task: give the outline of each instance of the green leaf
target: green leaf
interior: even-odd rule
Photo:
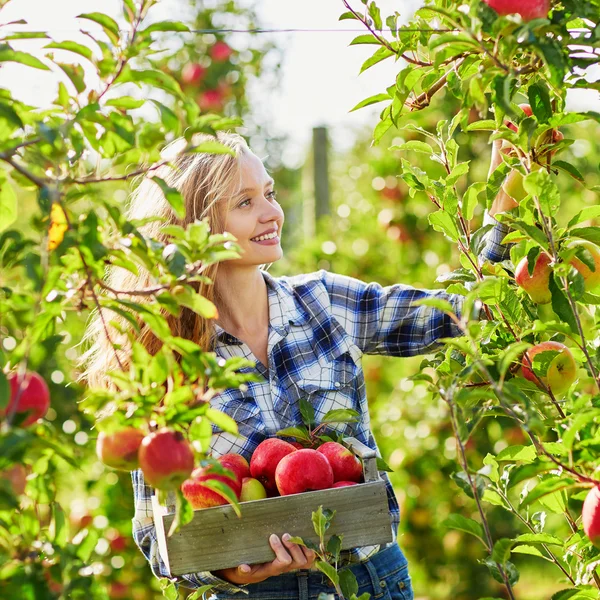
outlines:
[[[494,505],[503,507],[507,509],[509,508],[507,504],[500,494],[492,489],[488,488],[485,491],[482,497],[482,500]]]
[[[380,93],[369,97],[361,101],[348,112],[352,112],[359,109],[382,101],[391,100],[390,96],[385,93]]]
[[[494,456],[488,453],[484,459],[483,464],[489,467],[487,475],[492,482],[497,483],[499,480],[499,466]]]
[[[164,597],[168,600],[178,600],[179,596],[178,588],[174,582],[167,578],[159,578],[160,587]]]
[[[588,240],[600,246],[600,227],[594,226],[592,227],[584,227],[572,229],[569,233],[573,236],[584,239]]]
[[[355,574],[349,569],[344,569],[339,572],[339,582],[340,588],[344,597],[348,599],[354,595],[358,594],[358,585]]]
[[[17,196],[4,171],[0,169],[0,232],[5,230],[17,220]]]
[[[14,62],[42,70],[50,70],[49,67],[33,55],[23,52],[14,50],[5,44],[0,44],[0,63],[5,62]]]
[[[565,546],[565,541],[555,536],[545,533],[527,533],[518,536],[514,541],[516,544],[525,543],[543,543],[548,545],[552,545]]]
[[[238,436],[238,427],[236,421],[229,415],[213,408],[208,408],[205,414],[206,418],[224,431]]]
[[[225,483],[219,480],[212,479],[202,481],[203,486],[207,487],[221,496],[229,503],[238,517],[241,518],[241,512],[238,499],[233,489]]]
[[[462,212],[463,216],[466,220],[470,220],[473,218],[474,212],[478,202],[478,196],[486,188],[486,182],[476,182],[471,184],[465,193],[462,198]]]
[[[312,512],[311,517],[315,533],[316,533],[319,539],[322,539],[324,535],[328,525],[327,520],[323,512],[323,507],[319,506],[317,510]]]
[[[290,427],[277,431],[275,435],[282,437],[292,437],[303,440],[308,441],[311,439],[307,429],[301,427]]]
[[[185,203],[183,197],[179,191],[174,188],[169,186],[162,178],[155,176],[151,178],[161,189],[167,201],[173,209],[177,217],[181,219],[185,218]]]
[[[339,585],[339,577],[337,572],[334,567],[327,563],[318,559],[315,563],[316,568],[327,576],[329,580],[331,580],[335,585]]]
[[[313,405],[306,399],[302,398],[299,402],[299,407],[303,423],[308,427],[311,427],[315,422],[315,413]]]
[[[513,547],[512,552],[516,554],[523,554],[541,557],[547,560],[551,560],[542,553],[539,549],[534,546],[524,545]]]
[[[359,422],[361,417],[359,412],[352,409],[332,409],[325,414],[322,419],[321,423],[344,423]]]
[[[443,210],[439,210],[428,215],[428,219],[434,230],[444,233],[448,238],[454,242],[457,242],[460,236],[457,226],[453,217]]]
[[[496,457],[497,462],[509,461],[514,462],[518,461],[527,462],[533,462],[537,457],[536,451],[533,445],[526,446],[520,445],[510,446],[501,451]]]
[[[547,171],[543,169],[539,169],[528,174],[523,180],[523,186],[527,193],[538,197],[542,209],[546,216],[554,216],[556,213],[560,204],[560,196],[558,188],[551,178]]]
[[[381,47],[369,58],[362,64],[359,74],[362,73],[371,67],[388,58],[395,55],[395,53],[385,47]]]
[[[372,34],[363,34],[356,37],[350,42],[349,46],[355,45],[366,44],[370,44],[381,45],[381,42]]]
[[[594,206],[590,206],[585,208],[580,211],[571,219],[567,225],[568,229],[584,221],[594,219],[600,217],[600,205],[596,205]]]
[[[549,494],[575,486],[578,483],[573,479],[565,477],[551,476],[540,483],[524,497],[520,505],[523,507],[528,506],[537,500]]]
[[[76,17],[79,18],[89,20],[98,24],[102,27],[105,33],[114,44],[118,44],[120,36],[119,27],[116,21],[106,14],[98,12],[93,12],[91,13],[82,13]]]
[[[120,97],[108,99],[105,103],[106,106],[112,106],[121,109],[127,110],[140,108],[146,101],[146,99],[137,99],[130,96],[120,96]]]
[[[495,131],[497,128],[496,124],[494,120],[479,120],[481,121],[476,121],[468,125],[465,129],[465,131]]]
[[[453,513],[441,523],[443,526],[454,529],[466,532],[480,539],[484,543],[485,538],[483,528],[481,524],[471,519],[458,514]]]
[[[55,545],[63,548],[67,541],[69,532],[64,511],[58,502],[52,502],[52,525],[53,535],[52,539]]]
[[[146,28],[144,30],[140,31],[140,35],[147,35],[156,32],[189,32],[190,30],[188,26],[181,22],[177,21],[160,21],[150,25]]]
[[[581,183],[585,184],[585,180],[583,176],[576,167],[569,163],[565,161],[559,160],[555,160],[552,164],[552,168],[557,168],[562,170]]]
[[[428,155],[433,154],[433,149],[430,145],[425,142],[420,141],[416,140],[411,140],[407,142],[399,145],[394,145],[389,148],[390,151],[403,150],[409,150],[424,153]]]
[[[517,342],[510,345],[500,354],[499,371],[500,374],[503,378],[511,365],[525,350],[531,346],[531,344],[524,342]]]
[[[576,320],[572,307],[563,289],[559,287],[554,271],[549,280],[549,289],[552,295],[551,305],[554,312],[563,322],[567,323],[574,333],[578,332]]]
[[[228,154],[234,156],[236,155],[235,150],[219,142],[215,141],[206,141],[194,146],[189,149],[189,152],[203,153],[210,154]]]
[[[177,290],[173,295],[178,304],[185,306],[206,319],[215,319],[218,315],[216,307],[211,301],[204,297],[188,286],[185,286],[183,290]]]
[[[549,92],[544,80],[540,80],[528,87],[528,95],[529,103],[535,116],[540,123],[547,123],[553,114]]]
[[[72,52],[77,54],[91,61],[93,60],[93,55],[92,50],[88,47],[78,43],[71,41],[65,41],[61,42],[53,42],[43,47],[46,49],[60,49]]]
[[[506,538],[502,538],[495,542],[492,553],[492,559],[498,563],[503,565],[510,559],[511,551],[514,541],[510,539]]]

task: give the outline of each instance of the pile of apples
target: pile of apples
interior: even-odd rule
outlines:
[[[355,485],[362,481],[362,465],[359,459],[342,444],[335,442],[325,442],[315,449],[304,448],[298,443],[291,443],[278,438],[268,438],[259,444],[252,455],[249,463],[241,454],[232,453],[221,456],[217,460],[221,466],[232,472],[233,476],[217,474],[211,466],[194,469],[190,478],[185,481],[181,487],[183,493],[194,509],[207,508],[226,504],[227,500],[206,486],[205,481],[218,480],[229,486],[238,499],[242,502],[319,490]]]

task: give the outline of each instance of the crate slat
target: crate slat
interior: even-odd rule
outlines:
[[[168,565],[172,576],[202,571],[211,571],[238,566],[243,563],[253,564],[273,561],[275,557],[267,538],[272,532],[281,537],[285,532],[318,542],[312,523],[311,514],[321,505],[337,512],[326,535],[327,539],[334,534],[343,534],[342,549],[386,543],[392,541],[392,535],[385,483],[380,479],[375,482],[241,503],[242,519],[237,517],[230,505],[195,511],[194,520],[168,539],[165,535],[174,519],[174,514],[165,514],[156,501],[154,515],[157,522],[157,534],[162,557]]]

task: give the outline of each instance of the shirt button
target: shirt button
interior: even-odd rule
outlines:
[[[405,587],[405,582],[403,581],[399,582],[398,585],[399,589],[404,589]]]
[[[381,588],[385,588],[387,584],[386,583],[385,581],[381,581],[380,584]]]
[[[335,384],[334,384],[336,388],[339,388],[341,384],[339,383],[341,382],[335,382]]]

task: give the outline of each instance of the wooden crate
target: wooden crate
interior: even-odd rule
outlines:
[[[174,508],[159,505],[156,495],[152,497],[153,508],[160,554],[172,576],[235,567],[243,563],[252,564],[271,562],[276,557],[267,540],[273,532],[280,537],[286,532],[317,543],[311,516],[320,505],[336,512],[326,537],[336,534],[343,535],[342,549],[386,543],[392,541],[392,534],[385,483],[380,477],[377,469],[375,452],[354,438],[344,440],[363,461],[364,483],[353,486],[309,492],[240,503],[242,517],[238,518],[231,505],[195,510],[193,522],[182,527],[179,532],[170,537],[166,536],[174,517]]]

